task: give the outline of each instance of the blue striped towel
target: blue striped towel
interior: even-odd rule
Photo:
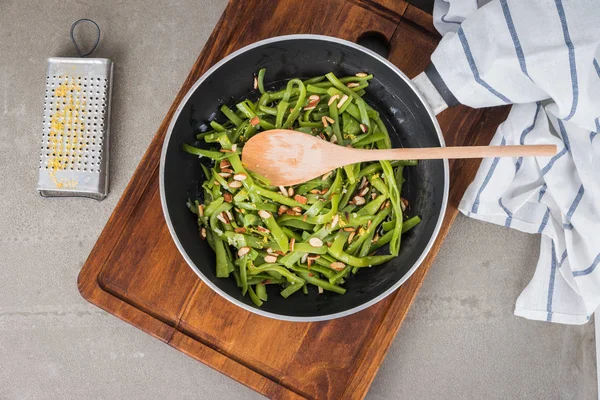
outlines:
[[[461,103],[475,108],[509,104],[513,105],[507,120],[500,125],[491,144],[499,145],[556,143],[560,152],[551,157],[485,159],[460,204],[460,211],[470,217],[541,235],[541,250],[534,276],[517,300],[515,314],[525,318],[570,324],[586,323],[600,303],[600,220],[600,138],[595,138],[600,131],[600,9],[595,1],[539,0],[535,1],[503,0],[484,1],[466,0],[436,0],[434,11],[435,26],[444,36],[431,59],[449,88]]]

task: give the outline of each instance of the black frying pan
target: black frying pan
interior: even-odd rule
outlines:
[[[207,285],[231,302],[248,310],[272,318],[297,321],[324,320],[349,315],[377,302],[399,287],[415,270],[427,254],[437,235],[445,210],[448,193],[448,163],[442,160],[421,161],[417,167],[405,168],[406,181],[402,194],[411,204],[410,214],[422,216],[422,223],[403,236],[399,256],[386,264],[361,270],[356,276],[347,279],[345,286],[347,293],[342,295],[326,292],[320,295],[314,287],[307,296],[299,292],[284,300],[279,294],[279,288],[268,285],[269,300],[260,308],[255,307],[248,296],[243,297],[233,278],[229,279],[217,278],[215,274],[215,255],[206,242],[200,239],[196,219],[186,206],[186,200],[199,198],[204,177],[197,158],[180,150],[183,142],[191,143],[209,120],[222,118],[217,111],[223,103],[232,105],[249,95],[256,101],[258,93],[252,90],[252,76],[261,68],[267,68],[265,80],[268,89],[278,89],[289,79],[296,77],[308,78],[332,71],[338,76],[351,75],[363,71],[374,74],[366,93],[365,100],[380,113],[389,130],[393,147],[431,147],[443,145],[443,138],[433,113],[408,78],[384,58],[369,50],[353,43],[330,37],[313,35],[292,35],[265,40],[246,47],[228,56],[205,73],[191,89],[176,112],[164,142],[160,170],[160,184],[162,205],[167,223],[176,245],[190,266]]]

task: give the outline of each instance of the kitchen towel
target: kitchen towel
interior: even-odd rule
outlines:
[[[600,17],[600,5],[594,0],[496,0],[490,1],[462,0],[435,0],[434,24],[443,37],[431,59],[449,89],[461,103],[475,108],[513,104],[507,120],[500,125],[491,144],[500,145],[529,144],[557,144],[559,153],[550,157],[502,158],[484,159],[474,181],[467,190],[459,206],[460,211],[470,217],[517,229],[524,232],[542,234],[540,255],[533,278],[517,299],[515,314],[524,318],[570,324],[586,323],[600,302],[600,136]]]

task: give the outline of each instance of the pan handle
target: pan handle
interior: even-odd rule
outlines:
[[[454,106],[460,104],[448,88],[433,63],[430,63],[424,71],[414,78],[413,77],[412,81],[428,103],[435,114],[435,116],[450,106]]]

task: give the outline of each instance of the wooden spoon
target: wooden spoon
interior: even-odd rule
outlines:
[[[355,163],[380,160],[445,159],[496,157],[549,156],[557,153],[556,145],[526,145],[492,146],[441,147],[425,148],[403,148],[384,150],[365,150],[339,146],[305,133],[289,130],[275,129],[259,133],[252,137],[244,146],[242,152],[242,161],[248,169],[264,177],[273,185],[287,186],[302,183],[324,174],[336,168]]]

